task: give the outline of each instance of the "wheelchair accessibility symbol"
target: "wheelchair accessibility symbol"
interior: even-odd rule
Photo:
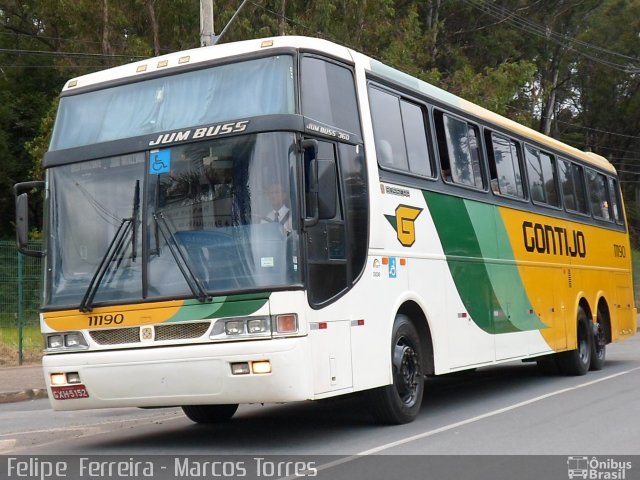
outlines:
[[[168,149],[163,150],[154,150],[150,152],[150,161],[149,174],[159,174],[166,173],[170,172],[171,157],[170,155],[171,151]]]

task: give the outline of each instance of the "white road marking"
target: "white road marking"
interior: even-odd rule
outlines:
[[[364,456],[373,455],[392,448],[454,429],[467,425],[520,408],[559,395],[597,384],[624,375],[640,370],[640,367],[631,369],[620,372],[571,387],[564,388],[495,410],[464,420],[450,424],[418,434],[372,448],[338,460],[316,467],[318,471],[324,470],[359,459]],[[286,477],[278,480],[292,480],[299,477],[294,476]]]

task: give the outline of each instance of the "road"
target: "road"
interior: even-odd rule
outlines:
[[[566,455],[640,455],[640,335],[626,342],[609,346],[604,370],[581,377],[545,376],[532,364],[513,363],[482,369],[472,373],[428,379],[427,392],[418,420],[408,425],[389,427],[374,425],[359,397],[283,405],[243,405],[230,423],[217,426],[194,425],[177,409],[122,409],[70,412],[52,412],[45,399],[0,406],[0,453],[7,455],[79,454],[148,455],[340,455],[557,455]],[[640,474],[640,459],[633,473]]]

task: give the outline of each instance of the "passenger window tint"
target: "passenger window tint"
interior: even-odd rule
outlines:
[[[431,162],[429,157],[427,139],[425,128],[425,122],[422,108],[417,105],[401,100],[401,110],[410,172],[425,176],[432,176]]]
[[[622,214],[621,207],[620,194],[618,186],[618,182],[612,178],[608,178],[609,188],[609,197],[611,201],[611,206],[612,208],[613,218],[617,224],[624,224],[624,219]]]
[[[435,112],[436,127],[443,179],[447,181],[480,189],[484,187],[479,153],[476,127],[463,121],[441,112]]]
[[[399,102],[399,99],[395,96],[375,88],[369,88],[370,104],[375,141],[376,151],[380,165],[403,170],[408,170],[408,163],[404,141],[404,135],[402,129],[402,120]]]
[[[587,207],[584,183],[582,173],[582,167],[566,160],[561,160],[559,164],[560,178],[565,206],[567,210],[583,213],[587,213]]]
[[[433,176],[429,154],[424,115],[421,107],[405,100],[396,95],[370,86],[369,91],[370,104],[378,161],[381,166],[409,172],[424,176]]]
[[[518,151],[518,146],[515,141],[501,135],[491,132],[490,137],[492,149],[490,153],[491,185],[492,190],[496,193],[513,197],[524,198],[524,190],[522,182],[522,177]]]
[[[558,207],[560,205],[557,184],[557,180],[555,170],[555,157],[527,145],[525,148],[525,152],[530,191],[532,199],[536,202]]]
[[[604,219],[611,220],[610,205],[607,193],[606,180],[605,176],[590,169],[586,170],[587,183],[589,195],[589,200],[592,212],[595,217]]]
[[[301,76],[302,104],[303,114],[320,122],[337,127],[346,131],[360,135],[360,125],[355,90],[354,77],[349,69],[318,58],[306,56],[301,61]]]

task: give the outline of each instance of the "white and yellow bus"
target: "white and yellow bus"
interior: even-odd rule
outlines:
[[[74,78],[63,89],[50,147],[45,157],[45,252],[26,251],[28,189],[35,183],[17,184],[18,242],[28,254],[44,256],[44,292],[41,321],[45,342],[44,370],[54,410],[139,406],[144,407],[180,406],[195,423],[227,421],[242,403],[304,401],[364,391],[376,418],[387,423],[407,423],[418,415],[427,377],[516,360],[530,360],[575,376],[604,366],[606,345],[632,336],[636,330],[629,241],[616,171],[603,157],[579,151],[342,46],[312,38],[282,37],[193,49]]]

